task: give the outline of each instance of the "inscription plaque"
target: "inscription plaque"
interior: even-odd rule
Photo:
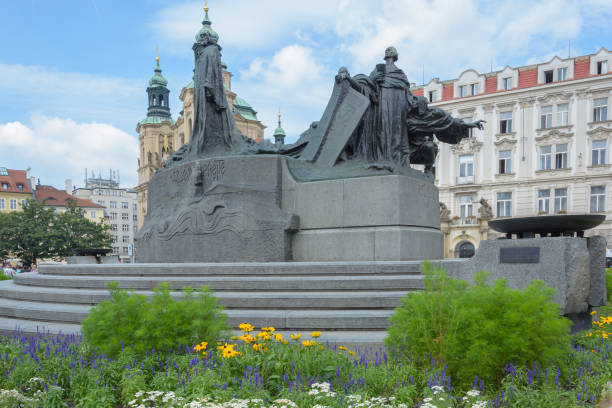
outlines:
[[[540,247],[512,247],[510,248],[500,248],[500,252],[499,259],[500,263],[524,263],[535,264],[539,263],[540,257]]]

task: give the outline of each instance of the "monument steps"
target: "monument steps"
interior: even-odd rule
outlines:
[[[419,262],[279,262],[275,263],[190,264],[158,264],[42,265],[37,273],[25,273],[15,276],[13,280],[0,282],[0,332],[11,333],[17,326],[30,335],[42,331],[72,333],[80,330],[80,324],[87,316],[91,307],[109,298],[108,283],[117,281],[120,287],[150,297],[154,294],[153,290],[160,282],[169,282],[172,296],[176,298],[183,296],[181,289],[187,286],[198,288],[204,285],[212,290],[227,314],[229,324],[235,331],[240,323],[249,322],[257,328],[272,326],[282,333],[322,331],[322,341],[359,347],[366,345],[381,345],[394,309],[408,292],[423,289],[424,281]]]
[[[329,308],[356,308],[360,309],[381,308],[395,308],[400,304],[400,300],[407,292],[399,291],[390,291],[382,293],[370,291],[305,292],[301,291],[285,292],[258,292],[252,293],[219,291],[215,295],[223,307],[234,308],[244,307],[261,309],[276,308],[292,309]],[[33,286],[18,285],[10,281],[0,282],[0,298],[30,301],[62,303],[70,303],[94,305],[102,301],[110,298],[109,291],[100,289],[52,288]],[[133,291],[148,297],[153,297],[154,291]],[[172,298],[179,299],[183,296],[183,292],[171,292]]]
[[[198,288],[204,285],[215,291],[260,291],[316,290],[321,291],[348,290],[414,290],[423,288],[422,275],[388,275],[331,276],[327,275],[315,276],[223,276],[145,276],[141,277],[129,276],[93,276],[77,275],[71,276],[30,273],[15,276],[14,280],[15,284],[50,287],[62,287],[100,289],[107,289],[109,282],[118,282],[120,288],[131,289],[151,290],[160,283],[168,281],[171,289],[180,289],[187,286]]]

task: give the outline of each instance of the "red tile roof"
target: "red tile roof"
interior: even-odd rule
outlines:
[[[41,204],[44,200],[44,204],[48,206],[65,207],[68,205],[68,200],[74,200],[77,207],[96,208],[105,208],[104,206],[94,203],[89,200],[75,197],[62,190],[57,189],[51,186],[41,185],[37,185],[35,192],[36,200]]]
[[[0,192],[22,193],[31,194],[31,191],[29,183],[26,177],[26,170],[17,170],[7,169],[8,175],[0,175]],[[7,189],[2,188],[5,183],[7,185]],[[20,184],[22,186],[22,190],[18,189]]]

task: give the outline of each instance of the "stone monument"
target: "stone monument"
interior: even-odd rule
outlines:
[[[136,236],[135,257],[138,262],[343,261],[397,261],[441,258],[443,252],[437,189],[433,183],[433,166],[437,152],[436,140],[457,144],[473,126],[482,128],[481,120],[470,124],[452,117],[441,109],[429,107],[426,99],[412,95],[407,77],[396,65],[398,54],[394,46],[386,49],[383,63],[377,65],[370,75],[351,76],[346,68],[340,68],[335,78],[333,92],[321,119],[304,132],[296,143],[289,145],[252,142],[237,131],[224,92],[221,71],[221,47],[205,8],[205,17],[193,47],[195,57],[194,94],[195,117],[191,141],[171,156],[166,167],[157,172],[149,184],[148,209],[143,226]],[[425,172],[412,168],[411,164],[423,164]]]

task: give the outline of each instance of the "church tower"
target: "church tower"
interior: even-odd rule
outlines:
[[[138,194],[138,223],[141,227],[147,209],[147,197],[148,183],[157,169],[161,168],[164,160],[168,158],[173,152],[172,140],[173,136],[172,128],[174,124],[171,115],[169,104],[169,97],[168,80],[163,77],[160,65],[160,57],[156,56],[156,66],[154,70],[154,74],[150,79],[146,91],[148,98],[147,117],[138,123],[136,130],[139,135],[140,152],[138,162],[138,185],[135,189]]]
[[[286,136],[284,129],[281,126],[281,116],[280,109],[279,107],[278,120],[278,126],[275,130],[273,136],[275,145],[279,146],[284,145],[285,136]]]

